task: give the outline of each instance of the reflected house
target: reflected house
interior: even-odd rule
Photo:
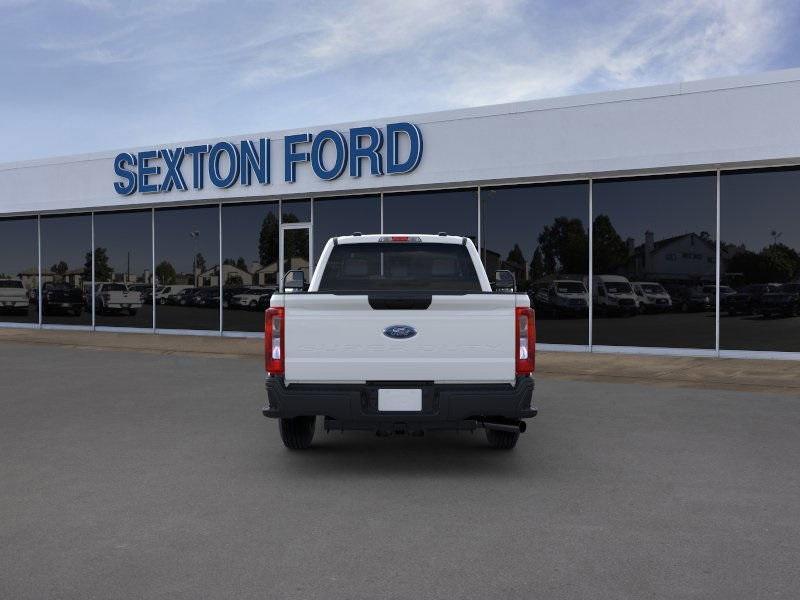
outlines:
[[[258,286],[267,287],[271,286],[276,287],[278,276],[278,262],[276,261],[262,267],[260,266],[253,274],[253,285]],[[309,261],[301,257],[294,257],[287,260],[284,268],[284,272],[291,270],[303,270],[308,274]]]
[[[223,282],[228,282],[239,279],[243,283],[240,285],[251,285],[254,277],[247,271],[230,264],[222,264]],[[219,267],[215,266],[202,272],[198,271],[194,284],[197,287],[208,287],[219,286]]]
[[[63,273],[58,273],[51,271],[42,271],[42,285],[49,283],[65,283],[73,287],[80,288],[84,279],[84,269],[72,269],[68,270]]]
[[[640,280],[645,279],[664,281],[714,281],[715,275],[716,242],[705,232],[700,234],[690,233],[674,236],[655,241],[653,231],[645,231],[645,244],[635,246],[632,238],[628,238],[627,243],[630,254],[627,271],[628,276],[632,276]],[[722,266],[729,260],[724,249],[721,254]]]

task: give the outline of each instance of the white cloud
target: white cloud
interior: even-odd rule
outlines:
[[[450,105],[487,104],[567,94],[586,90],[589,84],[606,89],[699,79],[736,73],[757,67],[775,48],[781,24],[773,3],[764,0],[712,1],[673,0],[653,7],[644,6],[604,25],[590,22],[581,23],[571,39],[555,40],[549,45],[542,42],[548,38],[546,31],[535,30],[521,42],[526,51],[514,53],[485,49],[478,55],[463,55],[449,65],[441,91]]]

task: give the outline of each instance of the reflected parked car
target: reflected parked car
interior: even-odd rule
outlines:
[[[758,308],[758,312],[766,317],[773,316],[800,316],[800,283],[781,285],[778,290],[765,293],[761,296]]]
[[[708,311],[712,310],[714,306],[709,295],[703,292],[702,288],[694,286],[680,286],[670,290],[674,308],[682,312],[695,312]]]
[[[661,284],[654,282],[632,282],[631,284],[636,295],[637,305],[640,312],[647,313],[665,312],[671,310],[672,306],[672,301],[671,297],[667,291]]]
[[[172,305],[185,306],[191,306],[191,300],[195,293],[197,292],[198,288],[192,286],[188,286],[174,294],[167,295],[167,303]]]
[[[632,286],[627,278],[619,275],[598,275],[593,278],[593,301],[595,310],[601,314],[619,314],[631,316],[638,314],[638,306]]]
[[[231,286],[225,285],[223,288],[223,295],[222,299],[224,308],[236,308],[231,306],[230,307],[230,302],[233,297],[237,295],[245,292],[248,288],[244,286]]]
[[[43,285],[42,292],[42,310],[44,314],[63,313],[71,313],[78,317],[82,314],[84,305],[84,299],[81,289],[66,283],[58,283],[48,282]]]
[[[246,288],[244,292],[232,296],[229,303],[230,308],[237,308],[242,309],[257,310],[259,301],[262,297],[267,296],[267,300],[271,297],[273,290],[269,288],[257,287]]]
[[[729,315],[734,316],[740,314],[749,315],[756,314],[759,308],[760,302],[763,295],[769,293],[776,292],[780,289],[780,284],[770,283],[752,284],[746,286],[737,292],[721,300],[721,310],[726,311]]]
[[[576,316],[588,314],[588,292],[583,282],[572,280],[555,280],[545,285],[539,286],[532,295],[531,299],[536,310],[540,310],[544,313],[556,316]]]
[[[729,286],[723,285],[719,285],[720,297],[720,304],[723,305],[726,299],[737,292]],[[717,286],[713,285],[704,285],[701,290],[710,297],[712,305],[716,305],[716,294]]]
[[[120,313],[124,311],[133,316],[142,305],[141,295],[138,291],[129,289],[129,287],[121,283],[97,283],[95,290],[95,309],[97,314],[116,313]]]
[[[219,307],[219,287],[207,287],[193,290],[192,292],[188,294],[188,303],[190,306],[205,307]]]
[[[17,279],[0,279],[0,311],[9,313],[28,314],[29,299],[28,294],[21,280]]]
[[[175,299],[177,298],[178,294],[187,289],[193,288],[193,286],[187,285],[166,285],[156,291],[156,304],[176,304]]]

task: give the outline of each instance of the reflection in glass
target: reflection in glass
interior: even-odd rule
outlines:
[[[456,191],[434,191],[384,195],[384,233],[417,233],[434,234],[445,231],[447,234],[470,237],[477,244],[477,190],[460,190]]]
[[[310,200],[304,199],[302,200],[285,200],[281,202],[281,211],[283,223],[306,222],[311,222],[311,204]]]
[[[38,323],[38,233],[37,218],[13,218],[0,220],[0,322]]]
[[[588,228],[589,217],[588,186],[586,182],[490,188],[481,189],[482,258],[491,281],[499,268],[514,272],[518,291],[527,292],[536,311],[538,341],[545,343],[586,345],[588,341],[588,295],[586,287],[589,259]]]
[[[593,288],[594,320],[593,343],[599,345],[706,348],[715,348],[715,315],[716,245],[713,233],[716,229],[716,179],[714,174],[706,174],[594,181],[593,186]]]
[[[92,259],[91,246],[91,214],[41,217],[42,276],[42,322],[48,324],[91,325],[91,263]]]
[[[95,322],[96,326],[152,328],[152,277],[151,273],[152,265],[152,216],[150,211],[129,212],[95,213],[94,218],[95,254],[94,260],[95,286]]]
[[[283,234],[283,270],[284,274],[291,270],[300,270],[304,273],[306,285],[310,281],[309,261],[309,228],[300,228],[298,229],[284,229]]]
[[[721,175],[720,221],[721,233],[720,348],[763,351],[800,351],[800,198],[800,168],[769,170],[726,172]]]
[[[263,311],[268,307],[271,295],[277,286],[279,233],[278,202],[223,205],[222,209],[223,285],[223,327],[225,331],[263,331],[264,325]]]
[[[219,210],[216,206],[168,209],[155,210],[156,282],[156,328],[163,329],[219,330]]]
[[[380,196],[367,196],[362,197],[328,198],[314,200],[314,263],[318,262],[322,250],[329,239],[336,236],[350,235],[357,231],[363,234],[375,234],[380,233]]]

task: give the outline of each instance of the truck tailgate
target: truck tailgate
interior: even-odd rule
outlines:
[[[433,295],[428,308],[410,310],[372,309],[367,295],[308,294],[285,294],[285,375],[287,383],[298,382],[430,381],[439,382],[513,382],[515,378],[515,295],[481,293],[458,295]],[[394,325],[412,326],[417,332],[413,337],[396,339],[384,336],[384,329]]]

